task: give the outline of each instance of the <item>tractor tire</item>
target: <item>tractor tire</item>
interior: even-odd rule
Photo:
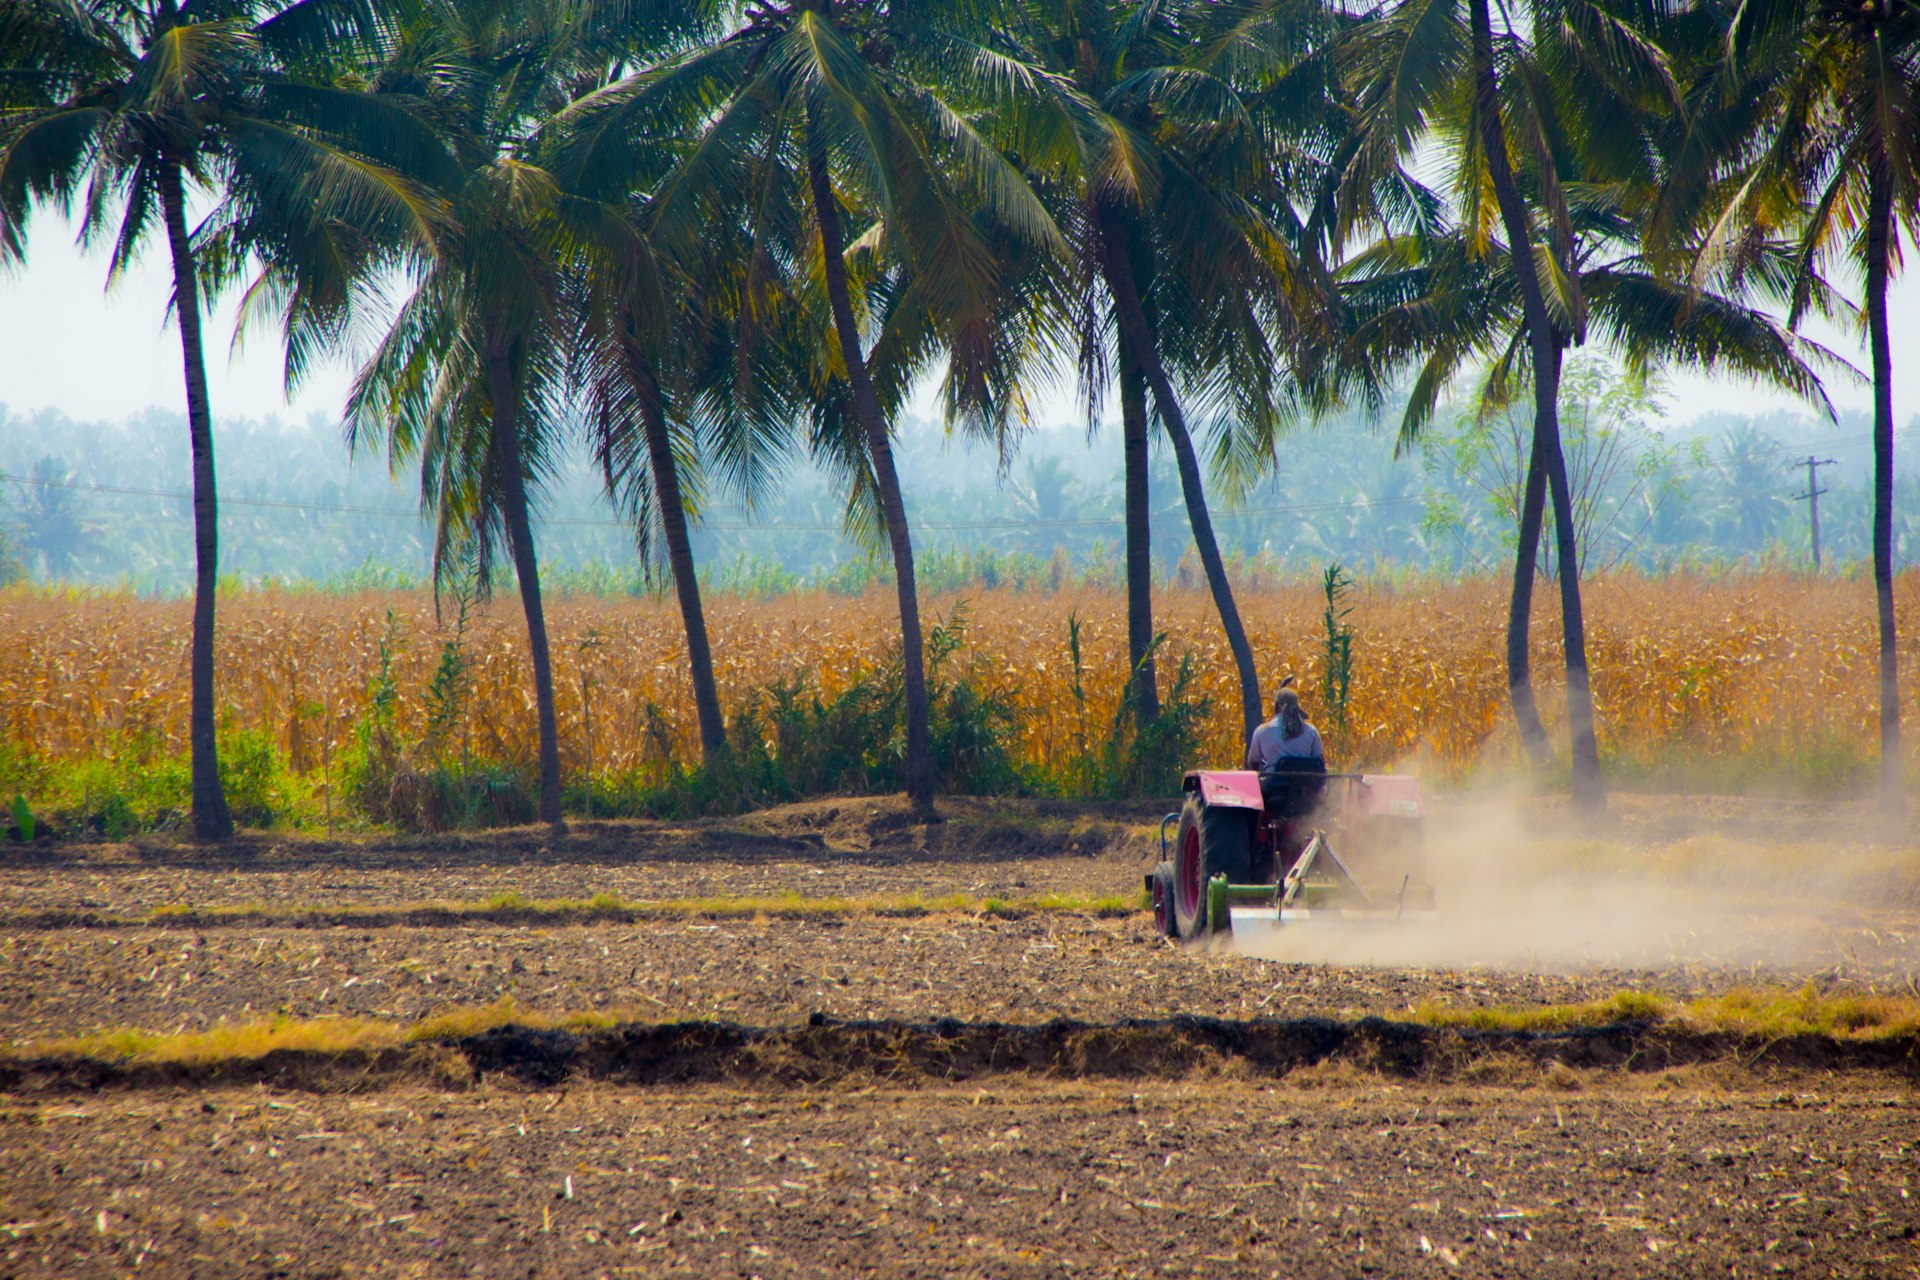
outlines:
[[[1178,938],[1178,929],[1174,912],[1174,875],[1172,862],[1162,861],[1155,866],[1150,879],[1155,930],[1169,938]]]
[[[1182,809],[1173,868],[1175,917],[1178,937],[1191,940],[1212,931],[1231,931],[1230,920],[1208,921],[1207,884],[1215,875],[1224,875],[1231,884],[1248,882],[1253,839],[1252,813],[1246,809],[1205,806],[1197,796],[1189,794]]]

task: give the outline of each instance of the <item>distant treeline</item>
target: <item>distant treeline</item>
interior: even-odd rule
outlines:
[[[1810,564],[1806,456],[1835,460],[1819,470],[1823,554],[1831,566],[1863,561],[1869,553],[1871,456],[1865,420],[1714,416],[1675,426],[1659,395],[1593,360],[1570,367],[1564,413],[1588,569],[1632,566],[1651,573],[1729,564]],[[1523,416],[1450,414],[1396,456],[1397,407],[1371,418],[1353,414],[1301,427],[1285,438],[1275,475],[1247,493],[1216,492],[1216,529],[1243,582],[1304,580],[1332,560],[1371,574],[1503,572],[1510,563]],[[157,410],[120,422],[78,422],[55,412],[17,413],[0,407],[0,576],[178,595],[191,586],[192,554],[183,416]],[[994,451],[910,419],[897,455],[923,555],[922,587],[931,593],[975,587],[1118,587],[1122,574],[1119,457],[1105,439],[1071,426],[1030,432],[1004,469]],[[218,426],[223,572],[235,581],[341,591],[413,588],[429,581],[431,529],[415,508],[413,477],[391,478],[379,458],[348,463],[337,426],[316,418],[306,423],[227,421]],[[716,504],[696,529],[695,554],[712,589],[751,596],[817,588],[849,594],[892,580],[888,557],[844,533],[844,497],[803,459],[794,458],[783,485],[755,510]],[[567,457],[540,515],[537,534],[548,588],[565,593],[636,594],[664,589],[642,570],[629,530],[609,509],[590,459]],[[1163,580],[1200,582],[1172,460],[1163,451],[1153,459],[1154,555]],[[1920,479],[1908,473],[1897,483],[1895,563],[1911,563],[1920,541]]]

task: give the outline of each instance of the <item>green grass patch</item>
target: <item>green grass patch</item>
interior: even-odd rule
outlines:
[[[1486,1006],[1460,1007],[1428,1002],[1413,1009],[1413,1020],[1426,1026],[1492,1032],[1545,1032],[1606,1025],[1624,1021],[1662,1021],[1670,1017],[1675,1005],[1664,997],[1641,992],[1620,992],[1604,1000],[1547,1006]]]
[[[1817,992],[1811,985],[1796,990],[1745,988],[1685,1002],[1646,992],[1621,991],[1603,1000],[1565,1005],[1464,1007],[1425,1003],[1412,1010],[1412,1020],[1427,1026],[1483,1031],[1546,1032],[1607,1025],[1625,1021],[1647,1021],[1690,1032],[1729,1034],[1763,1041],[1808,1036],[1847,1041],[1897,1040],[1920,1036],[1920,1000],[1907,997]]]
[[[103,1061],[200,1066],[221,1062],[254,1060],[278,1051],[328,1053],[393,1048],[405,1040],[400,1028],[380,1020],[345,1017],[324,1017],[304,1020],[282,1018],[217,1026],[204,1031],[161,1035],[133,1029],[118,1029],[89,1035],[32,1042],[9,1049],[7,1056],[69,1058]]]
[[[19,813],[3,826],[12,839],[125,839],[143,832],[183,828],[190,810],[191,783],[190,761],[184,752],[172,751],[158,735],[129,732],[115,736],[105,754],[80,760],[47,759],[18,744],[0,744],[0,797],[14,796]],[[325,780],[318,771],[303,774],[292,770],[267,733],[227,727],[218,736],[219,771],[234,820],[244,827],[265,830],[318,830],[325,826]],[[343,810],[337,815],[342,825],[354,825],[354,819]],[[18,815],[29,816],[31,829],[21,823]]]
[[[1855,1040],[1895,1040],[1920,1035],[1920,1000],[1892,996],[1819,993],[1809,985],[1793,992],[1743,989],[1689,1003],[1679,1015],[1682,1022],[1707,1030],[1730,1030],[1768,1040],[1808,1035]]]
[[[1762,794],[1799,799],[1830,799],[1864,794],[1878,776],[1878,743],[1869,738],[1830,733],[1801,735],[1783,743],[1769,742],[1746,749],[1708,749],[1682,739],[1603,749],[1602,762],[1612,785],[1621,791],[1690,792],[1731,795]]]

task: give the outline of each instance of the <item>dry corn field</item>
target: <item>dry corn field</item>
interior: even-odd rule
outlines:
[[[1589,645],[1604,748],[1621,757],[1761,755],[1841,742],[1870,752],[1877,739],[1876,644],[1870,585],[1778,574],[1708,579],[1613,577],[1588,584]],[[1356,632],[1349,731],[1328,734],[1342,760],[1375,767],[1396,761],[1453,774],[1509,757],[1514,747],[1503,678],[1505,584],[1484,579],[1411,588],[1360,587],[1349,622]],[[297,770],[314,769],[346,743],[364,709],[392,612],[402,732],[423,729],[425,691],[451,627],[425,595],[337,597],[252,591],[221,600],[218,689],[224,724],[269,731]],[[47,760],[97,756],[135,734],[186,747],[188,603],[102,595],[59,598],[14,592],[0,597],[0,707],[8,740]],[[678,615],[671,602],[576,597],[549,602],[565,766],[650,775],[699,757]],[[1124,600],[1118,595],[985,593],[966,600],[966,643],[946,670],[965,669],[1018,708],[1016,761],[1041,764],[1108,733],[1126,670]],[[876,591],[859,600],[817,595],[765,600],[711,599],[708,611],[723,703],[730,712],[773,681],[802,676],[828,696],[884,660],[896,625],[890,595]],[[466,730],[475,753],[516,762],[533,758],[535,722],[522,618],[512,599],[499,597],[471,622],[466,640],[472,681]],[[1191,656],[1201,691],[1210,698],[1209,755],[1226,760],[1240,751],[1233,667],[1205,593],[1171,590],[1156,599],[1156,624],[1169,634],[1160,665],[1163,692],[1182,656]],[[1323,599],[1306,587],[1253,594],[1241,600],[1266,687],[1293,672],[1317,710]],[[1534,618],[1534,663],[1550,728],[1559,710],[1557,593],[1543,583]],[[1905,715],[1914,717],[1920,576],[1908,571],[1898,582]],[[1081,621],[1081,701],[1068,642],[1070,614]],[[954,600],[938,600],[925,613],[930,625],[951,615]]]

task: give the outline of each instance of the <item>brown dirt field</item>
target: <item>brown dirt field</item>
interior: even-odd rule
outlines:
[[[1060,1017],[1097,1021],[1193,1014],[1218,1017],[1400,1015],[1426,1000],[1465,1006],[1547,1004],[1603,998],[1620,989],[1650,990],[1685,998],[1753,982],[1748,969],[1677,968],[1666,971],[1599,967],[1549,975],[1489,969],[1286,963],[1178,947],[1157,937],[1145,914],[1116,921],[1071,915],[1007,920],[949,917],[532,927],[35,931],[0,937],[0,1038],[48,1037],[122,1026],[169,1032],[270,1016],[361,1015],[411,1021],[454,1006],[487,1004],[506,996],[534,1011],[622,1010],[651,1022],[713,1017],[759,1025],[792,1024],[819,1012],[842,1018],[1045,1020]]]
[[[1522,817],[1556,859],[1580,865],[1579,907],[1622,887],[1637,916],[1643,896],[1664,907],[1646,935],[1542,955],[1538,939],[1521,938],[1519,962],[1488,964],[1413,926],[1330,953],[1249,958],[1173,947],[1155,937],[1145,914],[1112,920],[1078,916],[672,920],[627,923],[476,919],[421,926],[287,927],[287,912],[316,907],[378,907],[517,892],[531,898],[746,896],[1130,894],[1158,846],[1149,829],[1122,823],[1123,807],[948,800],[948,823],[913,826],[897,799],[824,801],[713,823],[585,823],[557,841],[541,830],[340,844],[259,838],[235,851],[171,845],[81,846],[0,867],[0,1036],[18,1040],[125,1026],[165,1032],[274,1015],[358,1014],[406,1020],[508,996],[532,1010],[624,1009],[650,1021],[711,1017],[778,1026],[822,1012],[839,1017],[1108,1020],[1187,1013],[1225,1017],[1397,1014],[1428,1000],[1467,1005],[1536,1004],[1596,998],[1626,987],[1687,997],[1765,981],[1908,992],[1920,971],[1920,914],[1908,900],[1867,903],[1800,890],[1754,901],[1752,884],[1710,881],[1799,877],[1824,890],[1842,863],[1830,842],[1808,860],[1791,841],[1822,831],[1850,836],[1853,862],[1920,866],[1920,853],[1874,846],[1859,816],[1834,807],[1788,806],[1755,829],[1749,805],[1620,797],[1604,841],[1567,835],[1551,805],[1536,801]],[[279,910],[280,919],[93,929],[23,927],[35,910],[129,914],[177,906]],[[1461,856],[1444,844],[1432,855],[1444,902],[1473,911],[1487,876],[1453,885],[1442,872]],[[1446,800],[1434,823],[1492,829],[1480,811]],[[1495,888],[1539,874],[1537,866],[1502,864]],[[1470,914],[1455,933],[1477,934],[1492,923]],[[1388,947],[1390,964],[1368,963],[1367,947]]]
[[[131,843],[0,849],[0,884],[10,911],[87,910],[125,914],[172,906],[384,905],[435,900],[479,900],[514,891],[532,899],[582,899],[603,891],[636,901],[719,895],[762,896],[791,893],[811,897],[968,893],[1119,892],[1139,886],[1138,864],[1155,848],[1153,805],[1111,806],[947,798],[941,825],[914,825],[899,797],[872,797],[810,802],[738,818],[684,822],[575,822],[557,839],[541,827],[423,837],[346,839],[252,834],[224,849],[209,850],[158,836]]]
[[[558,1093],[497,1073],[333,1078],[322,1091],[154,1077],[98,1093],[68,1081],[0,1097],[0,1275],[1140,1275],[1920,1275],[1920,1166],[1913,1065],[1860,1057],[1760,1070],[1749,1045],[1678,1068],[1571,1067],[1483,1045],[1439,1076],[1375,1071],[1359,1058],[1278,1069],[1228,1054],[1141,1064],[1142,1079],[1069,1079],[1054,1066],[985,1066],[964,1087],[924,1074],[913,1088],[865,1066],[832,1082],[656,1084],[578,1076]],[[13,851],[0,864],[0,1039],[43,1038],[117,1027],[172,1031],[278,1015],[356,1014],[406,1021],[507,996],[533,1011],[615,1010],[650,1023],[716,1018],[769,1029],[862,1018],[1028,1027],[1066,1017],[1102,1026],[1186,1014],[1234,1019],[1396,1016],[1421,1003],[1521,1006],[1596,998],[1627,987],[1686,997],[1764,981],[1864,993],[1920,990],[1920,850],[1846,807],[1620,797],[1604,827],[1571,826],[1551,802],[1441,802],[1436,817],[1467,834],[1433,848],[1444,905],[1519,885],[1516,910],[1562,911],[1551,932],[1620,901],[1650,903],[1648,928],[1555,951],[1530,937],[1495,963],[1459,951],[1505,904],[1388,962],[1347,954],[1334,964],[1172,946],[1140,914],[692,919],[621,923],[511,920],[291,927],[298,908],[526,898],[1110,894],[1134,891],[1155,839],[1129,808],[949,801],[944,825],[913,826],[895,800],[827,801],[724,822],[580,824],[561,841],[536,832],[340,842],[256,836],[218,853],[162,841]],[[253,906],[282,919],[50,928],[33,914]]]
[[[1337,975],[1305,967],[1282,983],[1279,966],[1245,967],[1229,956],[1185,953],[1156,938],[1146,916],[1107,921],[1078,917],[685,921],[548,927],[475,922],[454,928],[298,929],[257,927],[10,931],[0,938],[0,1036],[47,1036],[123,1025],[165,1031],[269,1015],[363,1014],[405,1019],[507,996],[536,1011],[625,1007],[650,1018],[722,1017],[769,1025],[803,1020],[816,1010],[844,1017],[1090,1018],[1200,1013],[1234,1016],[1320,1011],[1390,1012],[1433,994],[1467,997],[1496,978],[1413,975],[1357,968]],[[308,841],[231,855],[170,848],[100,847],[4,871],[10,907],[131,912],[163,906],[379,904],[519,892],[531,897],[750,895],[1127,893],[1139,884],[1141,835],[1073,812],[1002,816],[973,802],[949,802],[950,823],[930,829],[902,826],[895,801],[817,803],[725,824],[578,824],[556,860],[544,832],[319,849]],[[1488,1000],[1566,999],[1595,985],[1503,979]]]
[[[1070,917],[697,923],[528,928],[36,932],[0,938],[0,1037],[41,1037],[125,1026],[173,1032],[282,1013],[297,1017],[350,1014],[412,1021],[450,1006],[488,1004],[506,995],[532,1011],[622,1008],[653,1021],[716,1017],[766,1026],[804,1021],[816,1011],[840,1017],[1041,1021],[1059,1016],[1098,1021],[1191,1013],[1222,1017],[1395,1014],[1429,998],[1462,1004],[1547,1003],[1598,998],[1630,985],[1654,985],[1680,996],[1706,989],[1697,977],[1604,971],[1558,976],[1251,962],[1231,954],[1184,950],[1156,937],[1145,915],[1117,921]]]
[[[1237,1080],[1107,1085],[1007,1081],[963,1089],[786,1091],[573,1089],[276,1096],[252,1090],[66,1098],[7,1108],[0,1131],[0,1271],[18,1277],[175,1276],[968,1276],[1141,1275],[1649,1277],[1679,1275],[1899,1276],[1920,1273],[1920,1168],[1910,1091],[1888,1083],[1685,1078],[1601,1088],[1403,1087],[1337,1070],[1276,1085]]]
[[[339,838],[254,832],[217,851],[159,835],[126,844],[0,845],[0,898],[8,913],[79,910],[131,915],[166,907],[381,905],[438,900],[475,901],[514,891],[532,899],[582,899],[603,891],[631,900],[793,893],[806,897],[965,893],[1131,892],[1158,851],[1158,818],[1174,802],[1114,804],[944,798],[941,825],[916,825],[899,796],[812,801],[739,817],[683,822],[576,822],[558,839],[539,827],[436,836]],[[1735,871],[1758,850],[1792,849],[1817,865],[1811,878],[1828,883],[1851,862],[1887,863],[1902,902],[1920,907],[1920,833],[1910,826],[1889,833],[1868,808],[1857,804],[1701,796],[1615,795],[1603,820],[1575,819],[1557,799],[1440,794],[1430,797],[1438,872],[1461,851],[1446,843],[1459,830],[1470,840],[1492,826],[1567,859],[1597,844],[1658,866],[1684,854],[1689,864],[1714,857]]]

